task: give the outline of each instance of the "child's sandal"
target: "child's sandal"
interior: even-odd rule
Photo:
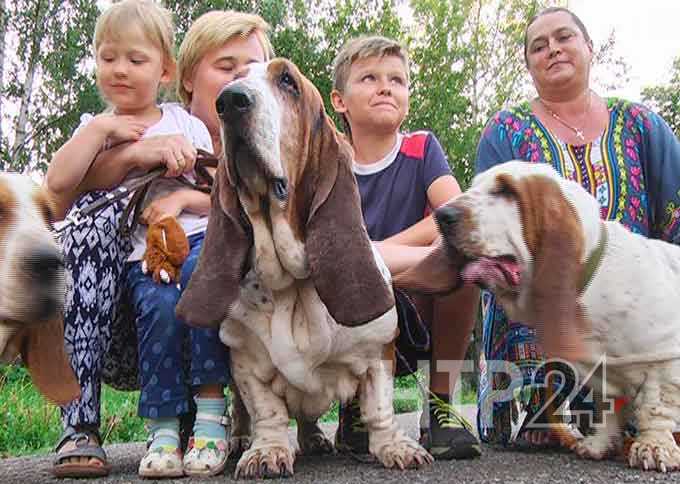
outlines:
[[[181,449],[174,446],[162,446],[150,449],[150,445],[156,437],[163,436],[176,438],[179,443],[179,437],[178,433],[172,430],[162,429],[150,434],[147,440],[147,451],[140,463],[138,471],[139,476],[145,478],[161,478],[182,477],[184,474]]]
[[[223,416],[220,417],[208,414],[199,413],[195,416],[197,420],[207,420],[219,423],[227,428],[227,439],[203,437],[191,437],[183,461],[185,475],[190,476],[214,476],[220,474],[225,468],[229,454],[229,449],[228,442],[230,427],[230,423],[228,418]]]

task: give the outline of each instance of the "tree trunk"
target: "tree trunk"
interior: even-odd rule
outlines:
[[[40,42],[42,35],[42,29],[37,28],[32,36],[29,58],[26,75],[22,88],[22,93],[19,114],[15,127],[15,137],[11,152],[12,157],[16,156],[22,147],[27,135],[27,129],[28,113],[35,75],[38,68],[38,63]],[[36,3],[34,18],[34,25],[41,25],[42,8],[43,2],[39,0]]]
[[[6,45],[6,34],[8,22],[8,14],[5,0],[0,0],[0,152],[5,144],[3,134],[3,130],[2,121],[3,117],[4,79],[5,51]]]

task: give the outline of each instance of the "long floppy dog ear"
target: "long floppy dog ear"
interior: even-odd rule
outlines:
[[[393,283],[396,287],[400,287],[418,293],[435,295],[448,293],[461,287],[462,283],[459,270],[463,263],[463,256],[454,249],[447,246],[440,236],[437,245],[427,256],[414,266],[400,273],[393,276]]]
[[[575,360],[585,355],[584,333],[586,322],[578,304],[584,247],[584,235],[575,209],[566,199],[557,182],[543,176],[530,176],[520,181],[520,185],[516,191],[520,206],[523,234],[533,259],[533,270],[531,283],[532,321],[526,321],[535,327],[539,339],[547,356]]]
[[[228,181],[224,160],[219,161],[211,196],[211,205],[207,230],[198,262],[193,274],[176,307],[176,316],[190,325],[197,327],[216,327],[225,319],[231,306],[239,295],[239,283],[244,272],[252,239],[243,220],[236,190]]]
[[[64,344],[63,320],[58,317],[45,323],[23,328],[15,335],[12,344],[19,349],[22,359],[28,370],[34,384],[45,398],[58,405],[65,405],[72,401],[80,396],[80,387],[69,361]]]
[[[337,323],[346,326],[357,326],[367,323],[388,311],[394,304],[394,296],[377,267],[364,224],[358,187],[351,169],[352,151],[348,143],[340,139],[329,118],[323,113],[320,120],[319,133],[314,138],[313,156],[318,157],[318,165],[314,171],[318,179],[306,181],[307,185],[315,187],[306,226],[306,250],[313,281],[320,297]]]

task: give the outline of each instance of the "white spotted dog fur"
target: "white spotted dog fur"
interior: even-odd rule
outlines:
[[[252,478],[253,463],[279,459],[292,462],[294,454],[286,433],[290,415],[316,419],[326,411],[334,400],[348,401],[360,387],[362,420],[368,425],[372,450],[388,468],[408,462],[417,451],[424,461],[426,454],[397,428],[392,411],[392,377],[382,358],[382,346],[394,340],[396,328],[396,310],[392,310],[365,326],[350,328],[336,324],[321,301],[311,280],[303,241],[296,238],[286,217],[286,206],[269,193],[270,213],[264,214],[248,194],[240,192],[239,196],[252,226],[254,234],[253,269],[247,274],[240,298],[231,312],[231,319],[221,324],[220,337],[231,349],[233,374],[251,418],[255,421],[252,446],[241,456],[236,472]],[[253,116],[252,144],[274,177],[287,177],[279,147],[286,142],[284,124],[290,121],[268,72],[268,64],[259,64],[251,67],[248,77],[239,81],[255,96],[257,109]],[[391,284],[389,274],[376,251],[376,260]]]
[[[437,211],[436,215],[450,258],[455,252],[460,279],[492,289],[509,318],[535,325],[548,354],[558,354],[569,346],[580,348],[572,353],[583,373],[602,357],[606,356],[606,398],[629,397],[629,407],[639,428],[629,453],[628,462],[631,467],[669,471],[680,469],[680,450],[671,433],[680,418],[680,316],[673,302],[680,300],[680,247],[632,233],[616,221],[601,221],[599,204],[580,184],[563,178],[549,165],[514,161],[498,165],[475,177],[470,189]],[[595,434],[573,444],[574,450],[582,456],[599,460],[622,445],[622,419],[626,412],[608,416],[606,425],[597,429]],[[603,247],[602,256],[586,287],[578,287],[589,258]],[[560,285],[550,275],[572,283],[551,293],[549,288]],[[558,313],[559,307],[573,307],[574,313]],[[546,245],[558,243],[560,250],[550,252]],[[539,305],[553,305],[553,310],[540,309]],[[608,241],[602,245],[604,231]]]
[[[313,424],[336,400],[347,402],[359,391],[362,420],[368,429],[370,450],[385,466],[402,468],[427,464],[433,460],[426,451],[398,428],[392,408],[393,389],[392,362],[383,360],[386,347],[393,343],[397,333],[397,315],[393,303],[388,310],[362,325],[346,326],[338,324],[321,298],[310,272],[307,232],[297,217],[301,212],[303,221],[311,210],[304,196],[323,190],[317,185],[305,191],[306,180],[325,176],[318,164],[328,160],[313,160],[314,133],[326,130],[335,137],[318,92],[290,62],[280,59],[264,64],[251,65],[248,74],[228,85],[218,99],[218,112],[237,111],[239,131],[226,133],[229,119],[225,119],[224,143],[229,181],[237,189],[238,201],[252,229],[253,240],[248,261],[249,270],[240,283],[240,293],[229,309],[227,318],[220,326],[220,339],[230,348],[233,377],[252,422],[252,444],[237,463],[236,475],[244,477],[292,475],[295,453],[287,434],[289,417]],[[392,299],[390,274],[374,249],[373,258],[384,279],[386,293]],[[203,271],[200,260],[194,278]],[[298,436],[302,448],[306,436]],[[209,226],[207,244],[213,227]],[[367,241],[368,258],[372,254]],[[372,261],[358,261],[369,266]]]
[[[35,383],[45,396],[58,403],[66,404],[78,395],[78,386],[65,354],[61,313],[63,308],[65,295],[65,280],[61,251],[51,230],[52,208],[48,195],[27,176],[11,173],[0,173],[0,361],[7,363],[17,361],[19,355],[28,368]]]

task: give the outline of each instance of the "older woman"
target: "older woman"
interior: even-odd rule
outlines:
[[[487,124],[478,147],[476,170],[481,172],[497,164],[513,159],[552,164],[564,177],[577,181],[600,202],[602,219],[617,220],[634,232],[676,243],[680,243],[680,143],[664,120],[644,106],[615,98],[603,98],[591,89],[589,75],[593,57],[593,44],[584,24],[570,10],[555,7],[544,10],[530,20],[525,31],[524,48],[526,65],[538,93],[537,97],[514,108],[496,113]],[[519,322],[509,320],[491,294],[487,292],[482,295],[484,342],[484,354],[487,370],[481,374],[479,406],[480,435],[484,440],[507,443],[511,440],[512,401],[492,403],[493,390],[504,388],[508,375],[490,372],[489,361],[502,360],[513,362],[522,372],[524,388],[519,404],[529,415],[524,421],[528,423],[545,402],[545,392],[539,387],[528,388],[543,358],[533,330]],[[552,442],[552,436],[539,427],[538,431],[521,428],[518,435],[534,445]],[[534,383],[542,383],[540,373]]]
[[[126,307],[119,303],[124,282],[121,278],[130,249],[129,242],[120,236],[118,230],[123,204],[119,202],[109,206],[93,218],[67,232],[64,239],[67,269],[72,273],[73,286],[68,298],[65,316],[65,342],[72,354],[72,363],[81,386],[81,399],[62,409],[64,433],[58,444],[53,471],[59,477],[103,476],[109,472],[98,429],[100,424],[100,392],[102,378],[120,388],[137,388],[137,360],[134,323],[120,313]],[[230,81],[243,66],[253,62],[263,62],[274,55],[267,35],[268,25],[259,16],[230,11],[214,11],[204,15],[194,22],[181,45],[178,60],[178,95],[189,111],[205,123],[212,139],[214,152],[222,151],[218,118],[214,107],[217,95],[223,86]],[[51,165],[46,178],[47,187],[53,194],[62,218],[71,206],[82,207],[105,195],[107,190],[119,185],[133,169],[146,169],[167,164],[175,152],[182,151],[187,140],[180,135],[152,137],[118,146],[101,153],[90,167],[76,191],[65,190],[56,183],[60,167]]]

